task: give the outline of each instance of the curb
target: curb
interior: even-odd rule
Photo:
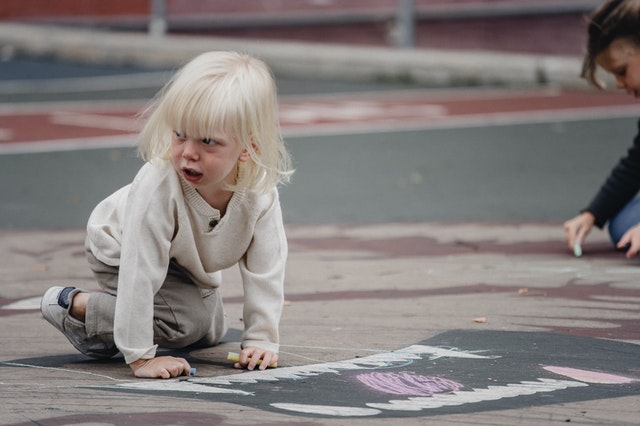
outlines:
[[[538,86],[587,87],[586,83],[580,78],[581,59],[574,57],[516,54],[470,51],[451,51],[427,49],[403,49],[380,47],[293,42],[250,40],[212,37],[170,35],[160,38],[153,38],[144,33],[111,32],[98,30],[74,29],[68,27],[2,23],[0,27],[0,48],[4,54],[16,54],[92,63],[154,67],[178,67],[199,53],[211,50],[236,50],[256,56],[267,62],[277,76],[356,81],[401,82],[434,87],[479,86]]]

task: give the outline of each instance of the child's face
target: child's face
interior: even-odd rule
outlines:
[[[624,38],[620,38],[613,41],[608,48],[596,57],[596,62],[606,71],[614,75],[617,88],[626,90],[626,92],[640,99],[640,48],[630,40]]]
[[[224,190],[225,184],[235,184],[237,162],[248,160],[248,155],[240,143],[229,138],[218,135],[204,139],[195,139],[178,130],[173,132],[171,146],[171,160],[175,169],[189,184],[195,188],[206,198],[214,196]]]

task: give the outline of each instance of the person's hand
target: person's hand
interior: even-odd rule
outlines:
[[[248,347],[243,349],[242,349],[239,355],[239,362],[234,364],[234,368],[253,370],[258,366],[259,370],[264,370],[278,361],[278,354],[273,353],[256,347]]]
[[[640,225],[636,225],[628,230],[621,238],[617,245],[617,248],[622,249],[627,248],[626,254],[626,258],[632,258],[640,253]]]
[[[573,251],[576,242],[581,245],[585,240],[595,222],[595,218],[592,213],[585,211],[564,223],[564,228],[569,249]]]
[[[140,378],[158,378],[167,379],[173,377],[177,377],[181,375],[188,375],[190,371],[190,364],[183,358],[168,356],[162,356],[150,359],[140,359],[128,364],[134,373],[134,376]]]

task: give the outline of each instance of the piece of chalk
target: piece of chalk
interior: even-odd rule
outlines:
[[[232,352],[228,352],[227,359],[228,361],[235,362],[239,362],[239,354],[237,353]],[[270,368],[276,368],[277,366],[277,362],[275,362],[268,366]],[[260,365],[262,362],[262,360],[258,360],[257,365]],[[249,358],[250,362],[251,358]]]
[[[191,367],[190,369],[189,376],[195,376],[196,374],[196,369],[195,367]]]
[[[574,255],[577,257],[581,257],[582,255],[582,251],[581,247],[580,242],[576,241],[574,244]]]

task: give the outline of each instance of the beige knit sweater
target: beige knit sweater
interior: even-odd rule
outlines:
[[[143,358],[154,358],[157,346],[153,342],[153,297],[162,285],[172,258],[186,270],[196,285],[205,288],[217,288],[220,284],[220,271],[238,263],[244,287],[244,330],[242,347],[254,346],[276,353],[279,349],[278,327],[283,305],[283,287],[287,246],[277,188],[266,194],[259,194],[248,191],[235,192],[222,219],[219,211],[213,208],[187,183],[176,173],[168,161],[156,164],[147,163],[140,170],[132,183],[117,191],[99,204],[90,216],[87,229],[87,248],[102,262],[119,268],[119,276],[114,329],[115,344],[124,355],[127,363]]]

